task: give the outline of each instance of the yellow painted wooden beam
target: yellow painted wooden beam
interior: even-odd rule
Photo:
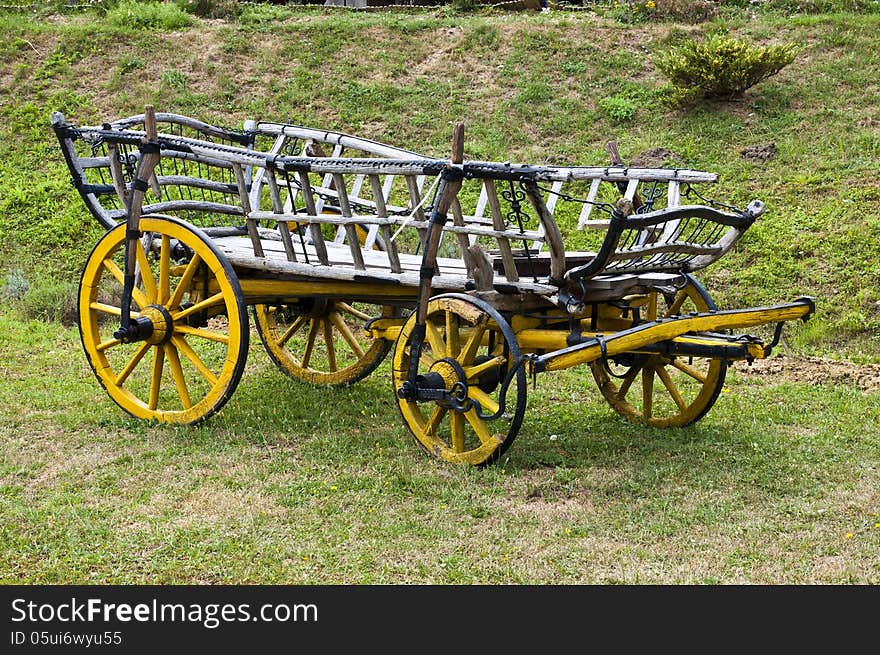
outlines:
[[[711,312],[662,320],[643,324],[634,328],[543,355],[535,363],[537,370],[551,371],[564,369],[597,360],[604,356],[611,356],[644,348],[652,344],[676,338],[690,332],[717,331],[728,329],[741,329],[766,324],[807,318],[815,309],[811,299],[801,299],[791,304],[738,310]]]

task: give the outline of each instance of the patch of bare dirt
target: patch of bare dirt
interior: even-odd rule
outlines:
[[[680,165],[684,163],[683,157],[677,153],[668,149],[660,147],[654,147],[637,154],[631,161],[630,166],[636,168],[656,168]]]
[[[740,375],[761,378],[773,384],[779,384],[785,382],[795,382],[811,384],[843,384],[855,387],[864,392],[880,392],[880,364],[858,364],[816,357],[803,356],[791,357],[779,355],[761,360],[757,360],[750,366],[743,362],[737,362],[735,368]]]
[[[775,143],[771,143],[749,146],[740,151],[740,155],[742,159],[762,164],[774,159],[777,153],[777,149]]]

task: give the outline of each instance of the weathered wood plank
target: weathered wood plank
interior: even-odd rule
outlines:
[[[565,273],[565,251],[561,233],[551,214],[547,210],[540,191],[535,183],[527,182],[523,185],[527,195],[539,217],[545,231],[544,237],[550,254],[550,280],[561,281]]]
[[[411,227],[426,229],[428,225],[427,221],[414,221],[406,222],[404,217],[382,217],[371,215],[353,214],[350,218],[335,214],[322,214],[312,215],[307,212],[301,212],[294,214],[288,214],[276,215],[271,212],[261,211],[252,211],[251,216],[258,220],[272,220],[298,222],[311,222],[323,224],[342,225],[349,223],[371,225],[369,224],[396,226],[405,224]],[[444,230],[450,232],[498,238],[533,241],[544,241],[545,237],[537,231],[529,230],[522,232],[508,230],[504,231],[473,225],[458,226],[453,223],[444,226]]]
[[[237,163],[233,163],[233,170],[239,190],[239,195],[242,205],[241,210],[245,218],[245,222],[253,247],[254,255],[259,258],[264,257],[261,240],[258,233],[256,220],[250,216],[251,210],[249,198],[247,191],[243,170],[241,164]]]
[[[391,230],[388,224],[378,226],[381,233],[381,242],[388,258],[390,270],[396,274],[402,271],[397,246],[392,240]],[[378,175],[369,175],[369,182],[375,201],[378,218],[387,218],[387,212],[384,191],[380,179]]]
[[[486,195],[487,203],[490,209],[490,214],[496,231],[506,232],[506,225],[498,197],[495,180],[485,179],[483,189]],[[502,259],[505,275],[508,280],[512,282],[518,281],[519,277],[513,257],[509,239],[505,236],[496,236],[496,240]]]
[[[284,212],[284,207],[274,170],[270,169],[265,169],[265,178],[269,189],[270,197],[274,213],[281,214]],[[292,243],[288,222],[283,221],[277,223],[279,232],[284,245],[287,258],[290,261],[296,261],[296,255]]]
[[[472,278],[476,263],[475,256],[471,253],[470,248],[472,245],[469,236],[461,232],[453,232],[456,238],[458,247],[467,268],[468,274]],[[450,209],[453,216],[453,226],[465,227],[465,220],[459,198],[454,198]]]
[[[108,142],[107,146],[109,155],[107,160],[111,176],[112,183],[118,197],[123,207],[127,207],[128,203],[128,190],[125,183],[121,162],[119,160],[119,149],[117,144]]]
[[[354,265],[356,269],[361,270],[365,268],[362,251],[355,225],[351,220],[352,212],[348,199],[345,181],[342,175],[338,174],[333,174],[333,180],[339,196],[340,209],[343,218],[349,219],[348,222],[343,223]]]
[[[421,206],[421,199],[420,190],[416,177],[408,174],[405,178],[409,194],[411,205],[414,209],[411,215],[415,218],[411,225],[418,223],[427,225],[424,212]],[[422,246],[425,247],[427,232],[426,227],[418,227],[417,229]]]
[[[586,199],[588,201],[584,203],[579,216],[578,229],[584,229],[588,227],[600,227],[595,221],[591,223],[590,218],[598,193],[602,180],[597,178],[592,180]],[[607,227],[609,221],[599,221],[602,223],[601,227]]]

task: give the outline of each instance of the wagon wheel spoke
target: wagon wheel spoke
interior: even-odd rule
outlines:
[[[302,367],[308,369],[318,332],[319,328],[319,321],[316,319],[312,319],[310,323],[305,347],[302,358]]]
[[[168,361],[183,409],[190,409],[192,405],[182,366],[176,348],[169,343],[164,346],[166,358]]]
[[[150,348],[150,344],[143,342],[139,346],[132,357],[120,372],[115,379],[115,384],[121,387],[132,372]]]
[[[647,420],[651,418],[652,413],[653,395],[653,387],[654,369],[651,367],[646,365],[642,370],[643,417]]]
[[[105,259],[102,263],[103,267],[114,277],[119,284],[124,286],[124,273],[116,263],[109,259]],[[144,293],[138,288],[136,287],[132,289],[132,298],[137,305],[141,308],[146,307],[150,302]]]
[[[688,375],[695,380],[701,383],[705,383],[707,379],[706,375],[677,358],[672,361],[672,366]]]
[[[617,394],[619,398],[624,398],[634,382],[641,369],[638,367],[632,367],[625,375],[621,383]]]
[[[426,338],[435,356],[439,358],[445,356],[446,348],[444,336],[438,327],[434,323],[429,321],[426,325]]]
[[[329,317],[331,322],[354,353],[359,358],[364,356],[364,351],[349,327],[345,322],[342,316],[337,312],[332,312]]]
[[[647,307],[646,308],[646,316],[647,320],[652,321],[657,320],[658,310],[658,293],[653,293],[649,294]]]
[[[479,348],[488,326],[486,320],[482,320],[474,326],[468,339],[461,351],[458,357],[458,361],[465,365],[472,363]]]
[[[473,386],[469,388],[468,393],[470,397],[479,402],[482,408],[482,413],[496,414],[501,406],[484,391],[478,387]]]
[[[219,382],[218,378],[207,366],[196,352],[182,336],[176,336],[171,339],[173,344],[181,354],[194,365],[196,369],[210,384],[215,385]]]
[[[102,342],[96,346],[96,351],[101,352],[113,347],[121,344],[121,340],[114,338]]]
[[[283,347],[302,327],[308,320],[305,316],[300,316],[287,328],[282,336],[278,340],[278,344]]]
[[[480,364],[472,366],[465,366],[464,369],[469,381],[474,380],[493,369],[501,367],[506,362],[506,358],[502,356],[496,356]]]
[[[459,323],[458,316],[447,310],[445,323],[446,335],[446,346],[445,357],[458,358],[461,349],[459,329]]]
[[[440,423],[447,413],[447,409],[439,405],[435,405],[434,409],[425,424],[425,431],[427,434],[436,435]]]
[[[475,410],[472,409],[465,413],[464,416],[475,432],[482,445],[485,444],[495,439],[487,427],[487,423],[478,417]]]
[[[423,352],[420,356],[420,365],[429,370],[431,366],[438,358],[433,357],[430,352]]]
[[[451,444],[454,452],[459,453],[464,452],[465,446],[464,421],[464,415],[457,411],[453,411],[450,415]]]
[[[187,308],[178,312],[172,314],[172,318],[176,321],[180,321],[189,316],[203,311],[223,301],[224,296],[223,292],[219,292],[203,300],[198,302]]]
[[[152,375],[149,392],[149,399],[148,406],[150,410],[155,410],[158,405],[159,395],[161,384],[161,380],[164,362],[164,356],[165,352],[163,347],[154,346],[154,357],[152,369]]]
[[[328,365],[330,372],[336,372],[338,368],[336,360],[336,354],[333,335],[333,327],[330,320],[325,319],[322,321],[323,327],[323,336],[327,353]]]
[[[157,302],[157,288],[155,279],[142,242],[138,239],[135,244],[136,259],[140,274],[141,281],[143,285],[148,303]]]
[[[656,370],[657,375],[672,398],[675,403],[681,411],[686,411],[687,405],[680,392],[669,373],[664,366],[659,366]]]
[[[171,296],[170,287],[170,267],[171,263],[170,240],[169,236],[163,234],[161,238],[159,276],[157,302],[164,305],[168,302]]]
[[[198,254],[194,254],[191,260],[187,264],[175,289],[174,293],[171,297],[167,305],[170,310],[177,309],[182,301],[184,293],[190,290],[194,276],[197,271],[202,260]]]
[[[683,304],[688,297],[685,291],[678,291],[673,302],[669,307],[664,314],[664,317],[668,317],[679,314],[683,305]]]
[[[374,317],[353,307],[347,303],[339,301],[336,302],[336,307],[341,310],[350,315],[362,321],[367,321]]]
[[[193,327],[183,324],[175,325],[175,332],[224,344],[229,344],[229,337],[226,333],[200,328]]]

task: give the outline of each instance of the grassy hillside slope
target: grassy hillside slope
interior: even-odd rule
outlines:
[[[0,47],[0,245],[0,272],[25,271],[28,278],[73,279],[99,234],[71,186],[47,124],[51,110],[60,109],[75,123],[92,123],[142,111],[144,103],[235,127],[248,117],[292,121],[353,132],[436,155],[446,153],[453,122],[465,120],[468,157],[533,162],[606,163],[605,142],[616,138],[626,161],[648,148],[663,147],[677,153],[679,164],[721,173],[716,196],[743,205],[751,198],[764,199],[769,209],[731,254],[701,276],[724,308],[781,301],[806,293],[818,297],[820,314],[792,341],[799,346],[874,361],[880,359],[880,194],[876,178],[880,136],[875,104],[880,67],[876,36],[880,15],[836,15],[789,17],[736,13],[696,26],[660,23],[625,25],[584,12],[461,16],[444,11],[408,13],[358,13],[263,6],[249,8],[237,21],[197,20],[177,29],[146,25],[140,16],[101,17],[95,14],[26,18],[17,14],[0,15],[0,27],[7,36]],[[687,35],[720,30],[764,44],[792,40],[804,48],[794,63],[735,102],[709,103],[688,111],[667,108],[661,101],[663,81],[651,57]],[[770,162],[743,159],[741,150],[774,143],[777,154]]]

